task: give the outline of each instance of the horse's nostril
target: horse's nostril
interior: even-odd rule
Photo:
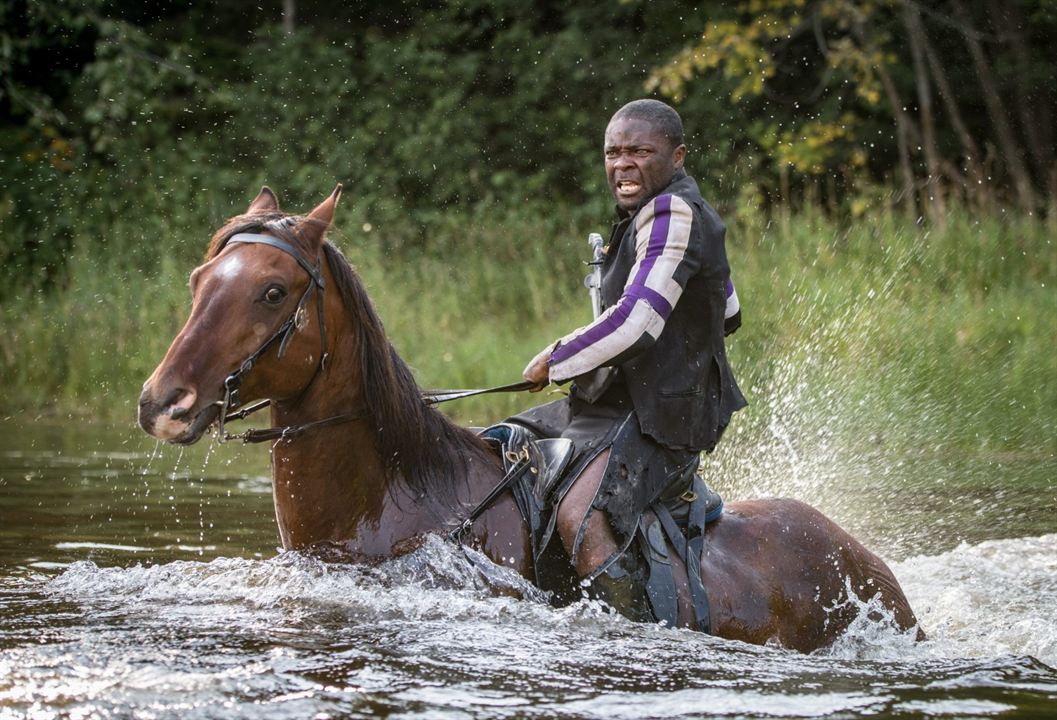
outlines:
[[[182,388],[174,388],[167,393],[161,400],[160,405],[163,408],[167,408],[175,403],[186,393],[186,389]]]
[[[168,415],[172,418],[178,420],[188,415],[197,395],[194,391],[183,388],[176,388],[167,394],[161,406]]]

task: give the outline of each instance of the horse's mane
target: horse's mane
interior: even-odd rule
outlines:
[[[434,408],[426,404],[410,369],[393,347],[358,275],[340,251],[324,240],[323,253],[344,306],[355,318],[356,340],[360,356],[361,377],[366,405],[372,418],[376,445],[389,481],[402,476],[408,489],[417,495],[453,501],[456,483],[468,477],[468,460],[488,452],[487,446],[474,433],[456,425]],[[214,234],[206,254],[207,261],[219,254],[232,236],[239,233],[267,231],[304,250],[295,228],[312,219],[275,212],[235,216]]]

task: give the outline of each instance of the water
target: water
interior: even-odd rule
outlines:
[[[992,487],[983,504],[945,500],[989,486],[991,469],[903,459],[852,493],[821,493],[818,503],[888,558],[931,639],[918,644],[883,623],[861,623],[828,650],[805,656],[774,647],[755,647],[684,631],[630,623],[590,600],[554,610],[529,586],[503,569],[471,563],[462,553],[438,539],[406,557],[374,567],[328,565],[299,553],[278,553],[264,449],[159,448],[131,428],[108,430],[69,423],[42,426],[19,419],[0,423],[0,717],[283,718],[373,717],[430,718],[604,718],[892,716],[999,717],[1050,715],[1057,707],[1057,553],[1053,479],[1027,467],[1028,491],[1008,482],[1004,499]],[[802,465],[799,473],[775,472],[762,492],[816,492]],[[930,487],[924,502],[906,517],[893,511],[907,496]],[[869,468],[876,459],[859,458],[851,469]],[[781,467],[789,458],[776,453],[768,462]],[[929,483],[947,471],[951,483]]]

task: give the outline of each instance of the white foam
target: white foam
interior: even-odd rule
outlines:
[[[54,544],[54,548],[62,550],[79,549],[96,549],[111,550],[127,552],[148,552],[152,548],[138,546],[93,542],[60,542]]]
[[[558,610],[546,606],[543,595],[515,573],[471,552],[468,556],[436,537],[415,552],[375,567],[330,564],[293,552],[262,561],[220,557],[210,562],[176,561],[161,565],[101,568],[88,561],[76,562],[48,584],[48,591],[86,603],[96,602],[155,612],[159,605],[214,609],[223,614],[236,613],[253,625],[271,610],[338,611],[358,616],[428,620],[472,618],[476,621],[557,622],[569,626],[624,623],[590,600]],[[915,643],[914,632],[901,632],[878,601],[847,600],[861,606],[859,617],[835,645],[822,651],[819,656],[842,660],[904,661],[1029,655],[1052,666],[1057,662],[1057,534],[1031,538],[990,541],[973,546],[964,544],[942,555],[913,557],[892,566],[929,640]]]
[[[962,544],[947,552],[933,556],[917,556],[891,565],[930,640],[928,644],[935,655],[950,657],[1032,656],[1051,666],[1057,666],[1057,533],[1042,536],[988,541],[975,545]]]
[[[678,629],[631,623],[591,600],[554,610],[518,575],[436,538],[408,555],[374,567],[328,564],[292,551],[264,561],[230,558],[111,569],[79,561],[44,586],[45,593],[85,610],[78,625],[55,631],[59,644],[28,644],[0,656],[0,703],[87,701],[87,706],[180,709],[189,702],[188,718],[235,697],[268,704],[276,717],[310,717],[334,697],[366,713],[374,699],[406,716],[547,717],[571,715],[588,718],[739,716],[767,717],[880,716],[891,714],[996,715],[1021,706],[1023,696],[1052,697],[1057,675],[1024,655],[1052,663],[1055,535],[962,546],[937,556],[912,558],[894,566],[931,639],[921,644],[897,629],[876,601],[846,600],[861,606],[860,617],[834,647],[810,656],[775,647],[757,647]],[[1020,626],[1034,628],[1034,639],[1027,638]]]
[[[465,553],[438,538],[432,538],[413,553],[375,567],[328,563],[291,551],[264,561],[220,557],[209,562],[175,561],[161,565],[102,568],[90,561],[77,561],[48,584],[49,592],[81,602],[124,605],[130,610],[141,608],[153,612],[157,605],[203,607],[229,606],[224,612],[241,611],[247,614],[295,605],[306,611],[339,609],[357,614],[412,618],[453,617],[468,614],[491,616],[507,611],[516,598],[544,601],[540,591],[509,569],[494,565],[472,550]],[[539,603],[525,602],[526,609]]]

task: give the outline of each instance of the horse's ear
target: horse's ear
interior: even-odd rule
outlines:
[[[330,196],[309,213],[301,231],[306,238],[316,243],[320,242],[323,234],[333,221],[336,205],[342,190],[342,185],[338,183]]]
[[[278,201],[276,196],[272,190],[264,185],[255,199],[250,204],[245,214],[264,213],[273,213],[279,211]]]
[[[327,227],[332,223],[337,202],[340,197],[342,190],[342,185],[338,183],[330,196],[314,209],[308,216],[309,218],[323,222]]]

